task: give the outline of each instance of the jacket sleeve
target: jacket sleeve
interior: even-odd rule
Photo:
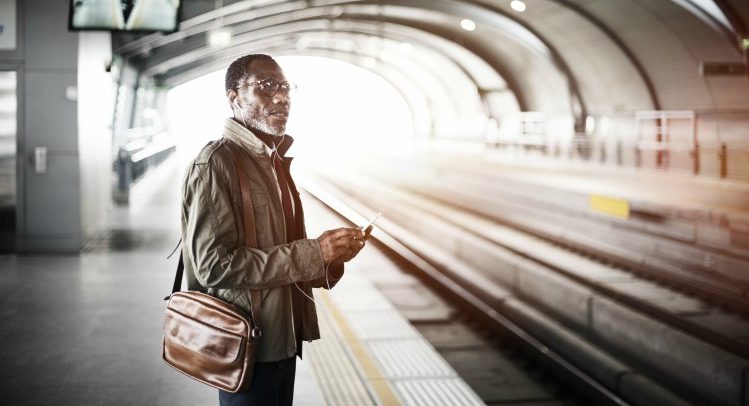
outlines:
[[[239,234],[238,229],[242,224],[241,219],[235,219],[232,200],[229,191],[230,179],[221,174],[231,173],[225,168],[217,168],[219,164],[215,158],[203,163],[195,163],[189,168],[183,191],[183,241],[185,245],[186,261],[190,261],[198,282],[205,287],[225,289],[236,288],[266,289],[285,285],[295,282],[310,281],[324,277],[324,267],[320,245],[315,239],[304,239],[285,244],[260,249],[246,247],[238,243]]]
[[[324,275],[311,281],[310,284],[312,288],[322,288],[331,289],[340,281],[343,276],[344,272],[344,264],[339,265],[333,266],[328,267],[327,272],[327,279],[325,275]]]

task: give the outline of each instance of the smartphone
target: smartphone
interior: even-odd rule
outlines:
[[[379,219],[382,214],[381,212],[378,212],[372,220],[368,223],[360,228],[360,230],[365,231],[371,226]],[[371,231],[370,232],[366,232],[365,239],[365,240],[369,238]]]

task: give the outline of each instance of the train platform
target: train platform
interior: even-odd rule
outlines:
[[[176,165],[161,165],[133,188],[130,207],[116,207],[110,212],[109,231],[90,243],[82,254],[75,256],[0,256],[0,291],[0,358],[4,362],[0,372],[0,396],[5,404],[44,405],[50,404],[187,405],[218,404],[218,396],[215,390],[175,372],[161,361],[160,344],[165,302],[161,299],[170,289],[176,258],[165,259],[178,239],[178,177]],[[323,339],[305,345],[305,358],[297,364],[295,405],[405,405],[450,404],[471,405],[483,403],[440,355],[361,271],[365,268],[378,265],[371,255],[369,260],[351,263],[343,280],[330,292],[318,290],[315,294]],[[343,226],[343,220],[325,219],[312,214],[308,221],[311,230]]]
[[[492,179],[498,181],[513,181],[527,186],[534,185],[549,190],[585,195],[599,195],[624,200],[634,209],[662,214],[686,213],[717,216],[722,215],[749,222],[749,182],[736,179],[722,179],[711,176],[696,176],[686,170],[678,168],[668,168],[620,166],[610,163],[599,163],[594,160],[569,159],[565,156],[555,157],[536,152],[489,146],[482,142],[470,142],[462,140],[429,140],[405,145],[393,151],[385,151],[381,154],[356,154],[356,159],[345,164],[368,168],[386,173],[389,165],[399,173],[409,168],[414,171],[427,170],[448,178],[454,175],[470,175],[477,179]]]

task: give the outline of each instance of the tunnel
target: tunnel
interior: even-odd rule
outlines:
[[[0,0],[0,353],[0,399],[9,405],[86,404],[130,405],[225,404],[227,397],[270,390],[260,379],[262,368],[290,361],[293,405],[749,405],[749,2],[739,0]],[[178,305],[201,294],[236,310],[252,330],[246,336],[201,320]],[[255,377],[233,395],[206,369],[254,356]],[[233,83],[226,70],[241,57],[261,54],[273,57],[242,64],[242,77]],[[351,234],[346,258],[333,254],[332,229]],[[284,128],[274,135],[255,124],[278,112]],[[282,110],[253,110],[249,125],[243,109],[255,100],[282,106]],[[211,331],[206,344],[189,328]]]

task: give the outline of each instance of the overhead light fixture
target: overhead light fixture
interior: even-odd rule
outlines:
[[[309,45],[310,42],[308,38],[306,37],[302,37],[298,39],[296,43],[296,49],[298,50],[302,50],[306,49]]]
[[[330,16],[331,18],[335,19],[339,18],[343,15],[344,11],[344,8],[341,6],[335,6],[331,9]]]
[[[516,11],[519,12],[524,12],[526,9],[526,3],[520,0],[512,0],[510,4],[511,8]]]
[[[465,19],[461,20],[460,24],[463,29],[467,31],[474,31],[476,27],[476,25],[472,20],[468,19]]]
[[[744,50],[749,50],[749,38],[743,38],[740,42],[740,47]]]
[[[228,47],[231,43],[231,32],[225,29],[217,29],[209,32],[208,35],[208,43],[211,48],[223,48]]]

